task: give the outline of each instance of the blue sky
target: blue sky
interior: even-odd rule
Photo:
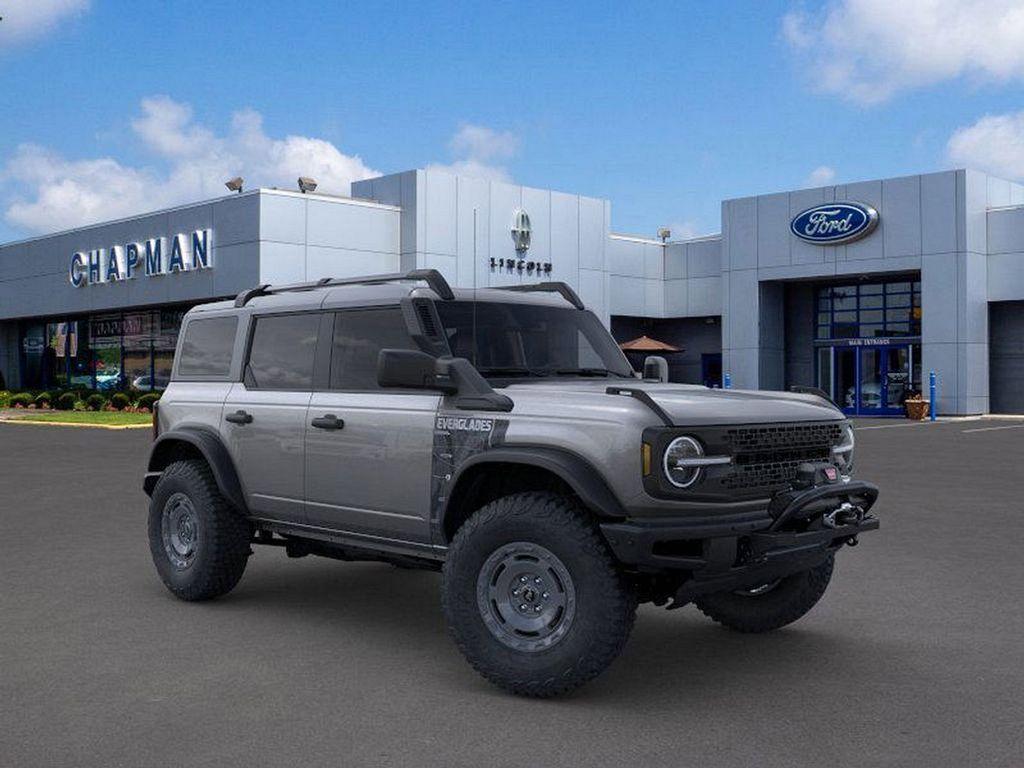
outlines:
[[[452,4],[252,2],[157,3],[102,0],[0,0],[0,241],[220,194],[223,180],[238,173],[257,184],[291,186],[301,171],[318,177],[325,192],[360,176],[437,164],[522,183],[612,199],[613,230],[648,235],[667,223],[679,234],[717,232],[721,199],[828,182],[840,182],[971,165],[1018,178],[1024,175],[1024,14],[1011,0],[838,0],[834,2],[598,3],[487,3],[471,9]]]

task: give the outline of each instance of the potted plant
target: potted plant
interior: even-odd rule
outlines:
[[[930,405],[930,401],[923,399],[922,394],[917,391],[909,391],[904,403],[907,418],[914,420],[924,420],[929,413]]]

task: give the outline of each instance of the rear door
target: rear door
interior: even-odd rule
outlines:
[[[312,393],[306,427],[306,513],[310,524],[354,533],[417,542],[430,542],[429,512],[434,421],[441,395],[429,392],[381,390],[377,384],[377,358],[381,348],[416,349],[398,306],[341,310],[334,313],[328,389]]]
[[[304,523],[304,446],[306,418],[313,385],[313,372],[321,314],[317,311],[283,314],[257,315],[253,320],[247,357],[243,369],[243,381],[235,383],[228,395],[223,412],[224,432],[252,512],[255,516]]]

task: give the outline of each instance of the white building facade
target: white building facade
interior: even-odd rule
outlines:
[[[0,370],[9,388],[115,387],[160,388],[166,382],[182,313],[195,303],[228,297],[255,285],[436,268],[455,286],[481,287],[545,281],[568,282],[622,342],[645,334],[681,349],[667,356],[674,381],[780,390],[797,384],[819,386],[852,414],[896,415],[909,391],[927,389],[928,371],[936,371],[941,413],[1024,412],[1024,187],[977,172],[962,170],[785,192],[723,201],[721,235],[669,242],[613,233],[608,200],[416,169],[354,183],[351,198],[264,189],[0,246]]]

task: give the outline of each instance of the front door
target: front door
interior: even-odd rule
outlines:
[[[912,352],[909,344],[882,344],[874,345],[835,347],[831,348],[831,375],[833,397],[848,415],[870,416],[902,415],[904,396],[911,385]],[[826,371],[825,355],[819,355],[819,372]]]
[[[369,536],[426,543],[431,541],[429,517],[434,428],[440,395],[431,392],[382,389],[377,385],[377,359],[381,349],[415,349],[399,307],[340,310],[335,316],[328,390],[314,392],[308,408],[305,443],[306,515],[310,525]]]

